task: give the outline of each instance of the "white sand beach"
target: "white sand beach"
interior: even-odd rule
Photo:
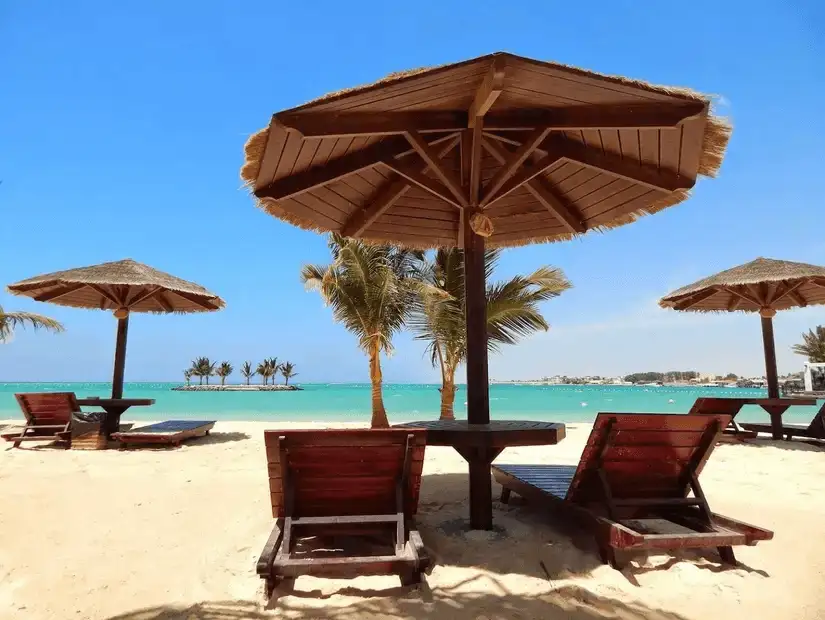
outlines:
[[[467,511],[467,480],[465,462],[451,448],[427,447],[418,523],[423,539],[435,561],[424,588],[401,588],[397,577],[363,577],[352,580],[297,579],[295,593],[266,605],[254,564],[272,527],[262,431],[267,428],[304,427],[308,424],[218,423],[211,437],[172,450],[90,451],[51,449],[0,449],[0,618],[128,620],[230,620],[268,617],[357,619],[402,618],[596,620],[602,618],[668,620],[723,618],[810,620],[825,618],[825,599],[822,595],[825,561],[825,450],[801,444],[719,445],[701,477],[713,510],[776,531],[774,540],[736,549],[740,567],[724,567],[713,554],[684,553],[636,558],[622,573],[600,563],[586,534],[571,536],[536,509],[514,498],[509,506],[495,505],[496,532],[469,532],[462,528]],[[577,462],[589,428],[580,424],[568,427],[568,438],[556,447],[509,449],[499,457],[500,462]]]

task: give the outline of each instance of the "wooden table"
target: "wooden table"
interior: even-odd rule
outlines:
[[[555,445],[565,437],[565,425],[560,423],[528,421],[492,421],[486,424],[471,424],[464,420],[431,420],[405,423],[393,426],[397,428],[419,428],[427,430],[427,445],[452,446],[469,464],[470,525],[472,529],[492,529],[492,494],[490,466],[493,460],[507,447],[544,445]]]
[[[107,438],[111,438],[111,434],[119,430],[121,415],[129,408],[133,406],[150,406],[156,403],[154,399],[118,398],[119,399],[108,398],[100,398],[90,397],[76,400],[80,406],[93,406],[102,408],[105,412],[105,415],[101,425],[101,431]]]
[[[770,415],[772,431],[772,439],[779,440],[783,438],[782,428],[782,416],[789,407],[794,406],[815,406],[817,401],[812,398],[735,398],[745,405],[757,405],[761,407]]]

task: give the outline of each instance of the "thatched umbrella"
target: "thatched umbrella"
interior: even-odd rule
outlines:
[[[224,307],[224,300],[199,285],[176,277],[130,259],[40,275],[8,286],[8,290],[14,294],[30,297],[37,301],[48,302],[71,307],[111,310],[118,320],[112,391],[112,398],[122,398],[129,315],[133,312],[168,313],[178,312],[182,313],[215,311]]]
[[[762,330],[769,398],[779,398],[778,379],[773,328],[773,318],[777,311],[817,304],[825,304],[825,268],[809,264],[764,258],[760,257],[753,261],[721,272],[674,291],[660,300],[660,306],[682,311],[703,312],[758,312],[761,317]]]
[[[730,126],[709,114],[709,98],[690,90],[662,87],[499,52],[452,65],[393,74],[371,85],[341,91],[274,115],[268,127],[248,139],[241,175],[263,210],[300,228],[416,248],[461,247],[465,253],[468,419],[471,424],[489,424],[484,255],[485,246],[511,246],[568,239],[589,231],[617,227],[685,200],[699,175],[713,176],[719,168],[730,133]],[[484,481],[481,468],[474,477],[471,461],[471,480]]]

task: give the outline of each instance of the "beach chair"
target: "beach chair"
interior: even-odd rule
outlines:
[[[121,443],[120,448],[125,449],[130,445],[154,445],[179,446],[185,440],[208,435],[216,422],[210,421],[171,420],[167,421],[117,432],[112,434],[112,438]]]
[[[492,465],[495,478],[503,487],[501,502],[507,503],[512,491],[529,500],[543,501],[569,515],[593,531],[602,561],[620,570],[623,564],[619,552],[692,548],[717,548],[724,563],[736,564],[732,546],[772,539],[772,532],[711,512],[698,478],[722,431],[730,422],[729,415],[636,414],[600,413],[597,417],[578,466],[550,465]]]
[[[718,414],[728,415],[732,418],[727,428],[723,430],[723,434],[720,438],[720,440],[728,443],[755,438],[758,433],[744,429],[735,420],[736,415],[741,411],[742,407],[746,404],[748,399],[732,398],[700,397],[695,402],[689,411],[687,415],[695,415]]]
[[[782,434],[789,440],[798,437],[814,440],[825,440],[825,403],[814,416],[809,425],[783,423],[782,428]],[[741,426],[747,430],[756,433],[772,433],[772,427],[770,423],[743,423]],[[818,443],[813,441],[809,443]]]
[[[265,432],[272,514],[276,523],[257,563],[257,572],[266,582],[267,598],[278,585],[288,590],[298,575],[352,577],[368,574],[398,574],[405,585],[419,582],[428,562],[420,536],[411,526],[417,507],[425,445],[425,431],[405,429],[378,429],[374,430],[274,430]],[[377,543],[366,554],[365,547],[369,536]]]
[[[2,434],[2,438],[13,443],[13,447],[19,447],[22,442],[39,441],[55,441],[63,443],[68,448],[71,444],[71,420],[74,413],[80,412],[74,392],[51,392],[49,393],[19,393],[14,395],[27,421],[22,431]]]

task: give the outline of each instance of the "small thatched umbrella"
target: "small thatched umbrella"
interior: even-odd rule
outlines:
[[[705,312],[759,312],[761,319],[769,398],[779,398],[778,380],[772,319],[777,311],[817,304],[825,304],[825,268],[809,264],[762,258],[724,271],[674,291],[660,300],[660,306],[682,311]]]
[[[73,307],[112,310],[118,320],[112,391],[112,398],[122,398],[129,313],[134,312],[167,313],[177,312],[182,313],[215,311],[224,307],[224,300],[199,285],[176,277],[130,259],[40,275],[8,286],[8,290],[13,294],[31,297],[35,300]]]
[[[489,425],[489,410],[484,248],[563,240],[586,232],[620,226],[683,201],[700,175],[716,176],[731,131],[727,123],[711,115],[709,97],[686,89],[664,87],[498,52],[456,64],[392,74],[376,83],[337,92],[274,115],[268,126],[248,139],[241,176],[265,212],[305,229],[415,248],[461,247],[465,254],[468,424]],[[470,463],[471,506],[487,504],[484,513],[472,513],[472,526],[488,528],[491,522],[489,466],[494,451],[477,450]]]

